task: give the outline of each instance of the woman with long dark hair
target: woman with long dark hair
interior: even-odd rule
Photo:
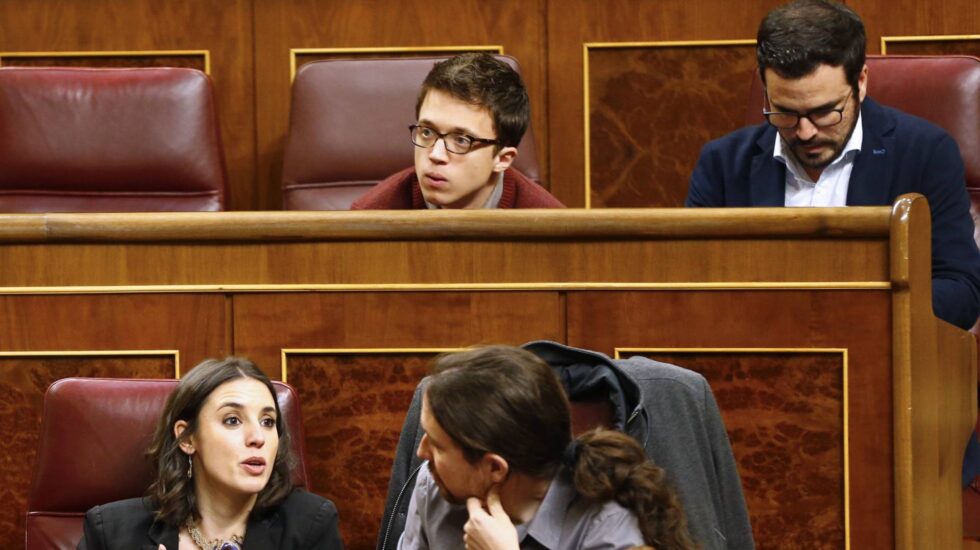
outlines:
[[[148,451],[155,477],[145,497],[130,499],[95,507],[86,514],[83,538],[78,545],[79,550],[153,548],[160,550],[342,549],[335,508],[331,501],[292,487],[289,437],[271,382],[252,362],[239,358],[203,361],[182,378],[167,401]]]

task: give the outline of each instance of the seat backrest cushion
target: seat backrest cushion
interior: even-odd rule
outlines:
[[[348,209],[351,203],[384,178],[415,163],[408,125],[416,121],[415,106],[421,84],[434,64],[446,57],[375,59],[342,59],[311,62],[300,67],[293,84],[289,134],[283,165],[283,208],[289,210],[329,210]],[[533,180],[540,182],[533,135],[530,127],[520,145],[515,167]],[[498,57],[519,71],[516,60],[507,56]]]
[[[179,68],[83,69],[79,68],[0,68],[0,212],[210,211],[224,209],[226,182],[225,167],[210,78],[201,71]]]

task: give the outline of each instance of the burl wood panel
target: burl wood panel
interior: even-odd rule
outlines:
[[[654,2],[639,0],[549,0],[547,33],[549,133],[554,137],[550,150],[551,190],[565,205],[584,206],[585,200],[585,121],[583,58],[583,44],[601,42],[652,42],[754,39],[760,19],[773,7],[785,3],[781,0],[747,0],[734,3],[721,0],[669,0]],[[679,93],[675,96],[666,96],[665,113],[684,108],[685,96]],[[676,91],[690,90],[698,80],[684,78],[683,86]],[[647,121],[653,126],[675,131],[658,120]],[[722,76],[728,72],[728,67],[708,67]],[[744,100],[725,108],[745,109]],[[660,184],[681,184],[677,182],[656,182]]]
[[[851,548],[892,548],[894,528],[892,407],[891,294],[887,291],[860,290],[786,291],[574,292],[567,296],[568,344],[612,354],[616,348],[683,348],[848,349],[848,392],[850,488]],[[745,485],[748,500],[767,499],[763,485]],[[772,539],[758,538],[758,545],[780,546],[782,533]],[[808,529],[810,523],[792,526],[798,534]],[[723,415],[729,412],[722,404]]]
[[[338,508],[342,533],[346,548],[367,550],[374,548],[381,523],[390,470],[402,425],[416,385],[426,373],[433,353],[396,353],[326,354],[292,356],[287,358],[289,382],[297,387],[301,398],[306,436],[307,463],[314,491],[334,501]]]
[[[0,548],[23,548],[27,502],[37,448],[43,407],[43,395],[49,385],[58,379],[73,376],[118,378],[174,378],[176,367],[173,356],[125,357],[99,356],[22,356],[16,357],[4,356],[0,351],[0,417],[5,419],[0,430],[0,436],[5,442],[0,451],[0,502],[4,503],[0,508]]]
[[[592,207],[682,207],[687,193],[687,184],[702,145],[744,125],[744,111],[756,62],[754,44],[742,45],[668,46],[649,46],[625,48],[590,48],[588,54],[589,71],[590,173]]]
[[[679,365],[703,374],[711,386],[722,413],[737,462],[758,549],[794,548],[833,549],[844,548],[845,505],[844,494],[844,372],[843,353],[763,353],[734,351],[719,353],[690,353],[646,352],[641,354],[657,360]]]
[[[171,67],[190,68],[205,71],[206,67],[204,55],[197,54],[179,55],[161,55],[149,53],[144,55],[61,55],[25,56],[9,55],[0,57],[0,66],[39,67],[87,67],[110,68],[143,67]]]
[[[135,52],[169,50],[209,50],[211,57],[211,70],[229,179],[229,209],[252,210],[260,208],[255,191],[255,146],[253,32],[253,0],[185,0],[162,3],[155,0],[61,0],[57,2],[0,2],[0,52],[53,52],[98,51]],[[134,55],[131,65],[120,60],[120,65],[141,66],[145,61]],[[183,66],[184,60],[172,59],[174,66]]]
[[[490,45],[503,45],[505,53],[519,59],[532,104],[532,123],[541,157],[539,163],[544,181],[550,181],[547,160],[542,153],[548,149],[545,52],[545,0],[486,2],[478,0],[463,0],[435,5],[425,0],[409,0],[373,2],[297,0],[255,2],[255,49],[257,100],[255,107],[258,141],[258,208],[279,210],[281,203],[281,167],[289,114],[289,49],[294,48],[394,47],[403,48]]]

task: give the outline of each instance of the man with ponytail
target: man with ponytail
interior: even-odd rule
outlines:
[[[570,549],[591,548],[628,548],[646,543],[661,550],[696,548],[687,531],[685,515],[662,470],[648,460],[643,448],[632,438],[616,431],[597,429],[572,440],[569,404],[561,383],[549,365],[529,351],[506,346],[492,346],[446,355],[437,359],[422,398],[421,425],[424,432],[416,454],[426,462],[419,473],[399,548],[459,548],[495,550],[526,548]]]

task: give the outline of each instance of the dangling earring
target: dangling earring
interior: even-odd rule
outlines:
[[[193,464],[192,455],[188,455],[188,464],[187,477],[188,479],[192,479],[193,475]]]

